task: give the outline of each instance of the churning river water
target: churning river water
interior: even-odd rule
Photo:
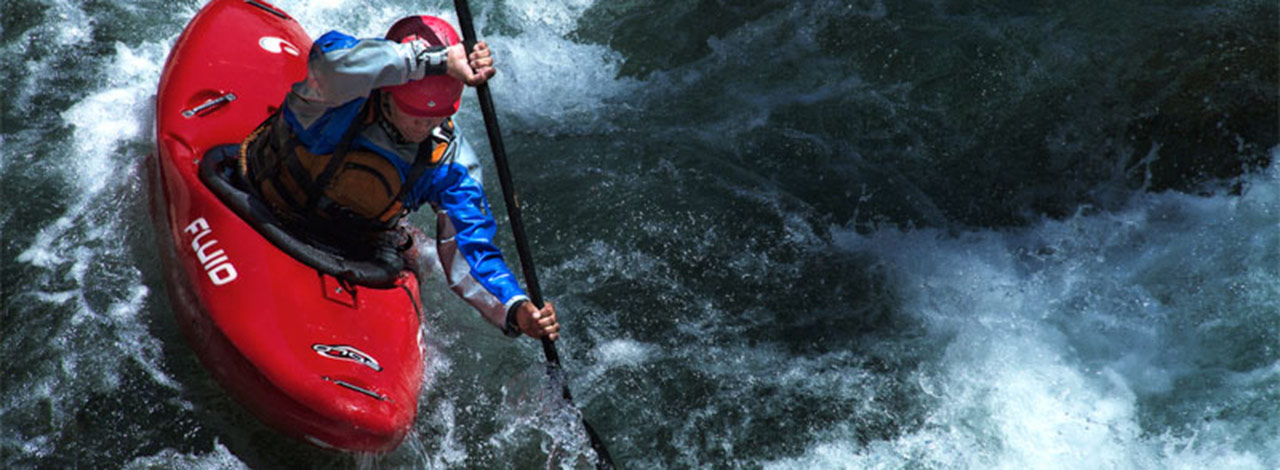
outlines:
[[[1280,6],[1273,0],[806,0],[476,0],[479,34],[494,46],[501,72],[492,84],[545,292],[558,303],[565,331],[559,345],[577,404],[624,468],[1280,469]],[[435,279],[425,284],[430,362],[414,433],[395,453],[374,457],[340,456],[280,437],[248,416],[205,373],[179,333],[164,286],[149,206],[145,161],[154,148],[154,96],[169,47],[203,2],[142,0],[2,0],[0,21],[0,467],[10,469],[583,468],[590,451],[545,382],[537,343],[504,339]],[[455,18],[449,1],[280,0],[313,37],[332,29],[376,37],[397,17],[425,12]],[[488,159],[474,96],[468,91],[459,122]],[[485,180],[497,213],[504,214],[491,164]],[[502,220],[503,244],[513,262],[514,246]]]

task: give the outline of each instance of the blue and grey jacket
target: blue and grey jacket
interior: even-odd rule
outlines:
[[[452,290],[478,310],[484,318],[511,336],[519,335],[508,323],[508,313],[520,302],[528,299],[493,242],[496,225],[482,185],[481,169],[474,151],[459,130],[454,129],[440,165],[413,181],[403,202],[406,210],[414,210],[427,203],[435,210],[437,217],[437,238],[434,255]],[[333,30],[316,40],[309,55],[307,78],[293,85],[284,102],[282,118],[307,152],[318,155],[333,153],[345,132],[362,119],[365,103],[376,89],[405,83],[432,74],[444,74],[444,48],[429,48],[422,42],[399,43],[381,39],[359,39]],[[395,166],[404,182],[418,151],[418,144],[403,141],[390,125],[366,125],[351,141],[351,149],[376,153]]]

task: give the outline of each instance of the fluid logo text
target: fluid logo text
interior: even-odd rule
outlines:
[[[214,285],[219,286],[225,285],[235,280],[238,275],[236,270],[223,249],[219,248],[214,249],[219,242],[212,237],[212,230],[207,221],[202,217],[192,221],[183,231],[194,236],[191,243],[191,247],[195,254],[198,261],[202,266]]]

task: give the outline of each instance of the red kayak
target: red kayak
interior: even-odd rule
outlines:
[[[320,446],[359,452],[383,452],[395,448],[413,424],[424,368],[417,281],[411,272],[392,262],[363,259],[303,238],[280,221],[238,181],[238,143],[279,107],[291,84],[304,78],[311,39],[292,17],[265,2],[250,0],[213,0],[196,15],[173,46],[160,80],[156,111],[157,147],[153,162],[154,210],[172,301],[184,333],[204,365],[226,390],[262,421],[282,432]]]

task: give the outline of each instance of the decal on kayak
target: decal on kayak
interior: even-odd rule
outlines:
[[[198,260],[215,286],[223,286],[235,280],[239,275],[222,248],[212,249],[218,244],[218,240],[211,238],[212,230],[207,221],[202,217],[193,221],[184,228],[184,232],[195,235],[191,243],[191,247],[195,253]],[[208,241],[203,241],[206,237]]]
[[[343,380],[334,379],[327,376],[323,376],[322,379],[328,381],[345,388],[368,396],[383,401],[391,401],[389,397],[385,396],[374,391]]]
[[[382,368],[376,360],[369,355],[353,347],[344,345],[335,345],[315,344],[311,347],[323,357],[354,362],[364,365],[376,371],[381,372]]]
[[[278,37],[270,36],[261,37],[258,43],[261,48],[274,54],[287,53],[294,56],[300,56],[300,51],[288,41]]]

